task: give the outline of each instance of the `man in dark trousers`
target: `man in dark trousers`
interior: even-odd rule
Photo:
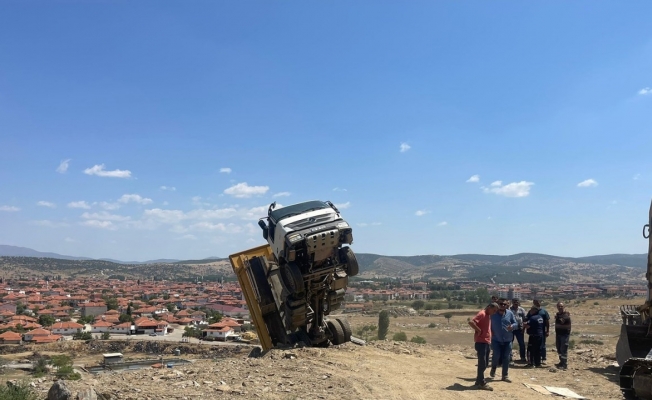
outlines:
[[[546,339],[549,335],[550,321],[550,316],[548,312],[541,305],[538,299],[533,300],[533,304],[538,310],[539,316],[540,314],[544,321],[544,333],[542,338],[541,351],[541,363],[545,365],[547,358],[546,343]]]
[[[519,348],[520,362],[526,362],[526,347],[524,337],[523,321],[527,318],[527,314],[524,308],[520,306],[520,300],[515,298],[516,299],[512,299],[512,304],[510,308],[518,324],[518,328],[513,331],[514,340],[518,342]]]
[[[538,312],[538,308],[533,305],[529,313],[526,321],[524,321],[524,326],[526,329],[529,336],[528,345],[528,351],[531,356],[527,367],[541,367],[541,351],[544,334],[544,319]]]
[[[478,361],[476,381],[474,387],[476,389],[493,391],[493,388],[487,384],[484,377],[484,373],[489,363],[489,352],[491,341],[491,316],[497,312],[498,308],[498,304],[492,303],[476,314],[476,316],[467,323],[475,330],[474,338]]]
[[[492,365],[490,376],[494,378],[498,365],[502,365],[502,381],[511,382],[509,378],[509,366],[511,359],[513,336],[512,331],[519,326],[513,314],[508,308],[508,300],[504,298],[499,298],[498,303],[499,307],[498,312],[491,316],[491,343],[493,354]]]
[[[558,312],[555,316],[556,349],[559,356],[559,363],[554,365],[559,369],[566,370],[568,366],[567,362],[568,360],[568,349],[571,330],[571,320],[569,312],[565,310],[564,304],[561,302],[557,303]]]

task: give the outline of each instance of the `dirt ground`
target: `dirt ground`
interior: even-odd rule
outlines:
[[[553,339],[548,347],[548,367],[543,369],[525,369],[518,364],[510,369],[511,383],[493,382],[494,392],[472,390],[476,367],[471,330],[466,324],[467,315],[455,315],[448,323],[443,316],[420,316],[391,318],[389,338],[396,332],[405,331],[409,339],[415,335],[425,337],[427,344],[388,341],[374,341],[365,346],[358,346],[351,343],[324,349],[310,348],[271,351],[260,358],[250,358],[241,353],[199,360],[196,354],[187,354],[186,358],[196,358],[192,364],[171,368],[156,369],[148,368],[136,371],[95,375],[84,373],[82,380],[68,383],[73,392],[90,387],[112,399],[199,399],[232,398],[291,399],[337,399],[348,398],[371,399],[475,399],[479,397],[491,399],[552,398],[525,387],[524,383],[568,388],[590,399],[621,399],[617,381],[618,373],[614,351],[620,324],[618,305],[623,304],[620,299],[591,301],[581,304],[568,304],[574,323],[574,347],[570,352],[568,371],[558,371],[551,365],[557,362]],[[377,324],[377,316],[348,316],[355,330],[365,324]],[[44,397],[53,381],[31,379],[35,387]],[[437,326],[432,329],[427,326],[434,322]],[[552,312],[554,304],[546,306]]]

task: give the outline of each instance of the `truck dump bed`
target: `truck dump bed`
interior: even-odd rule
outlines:
[[[255,328],[261,345],[265,352],[273,347],[272,340],[265,322],[263,318],[263,313],[260,306],[263,300],[255,284],[255,279],[250,264],[250,260],[256,257],[262,257],[268,260],[272,260],[272,252],[269,245],[264,245],[233,254],[229,256],[230,262],[238,280],[249,310],[252,322]]]

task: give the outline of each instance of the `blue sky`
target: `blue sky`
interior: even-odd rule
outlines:
[[[95,2],[11,1],[0,4],[0,243],[81,256],[134,260],[223,256],[264,242],[256,222],[271,201],[287,204],[313,199],[331,200],[339,206],[354,228],[354,250],[391,255],[536,252],[572,256],[612,253],[643,253],[647,248],[641,234],[652,195],[652,59],[651,2],[618,2],[323,2]]]

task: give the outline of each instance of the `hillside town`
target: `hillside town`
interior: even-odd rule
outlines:
[[[213,282],[199,283],[162,281],[70,279],[53,281],[39,280],[5,280],[0,286],[0,344],[13,344],[28,343],[41,344],[76,338],[103,337],[123,337],[138,335],[143,337],[168,336],[176,329],[203,340],[238,340],[242,330],[251,329],[249,311],[237,282]],[[530,300],[535,297],[543,299],[556,299],[591,298],[605,296],[646,296],[645,288],[635,285],[608,285],[591,283],[558,286],[530,285],[492,285],[475,281],[461,281],[441,283],[426,282],[357,280],[350,283],[342,310],[347,313],[363,313],[371,311],[375,302],[411,302],[417,300],[446,302],[448,307],[454,307],[454,302],[481,303],[490,293],[508,299]]]

